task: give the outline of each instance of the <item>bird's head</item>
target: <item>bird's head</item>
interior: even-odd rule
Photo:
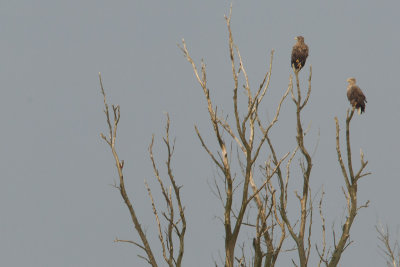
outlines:
[[[356,83],[356,79],[353,77],[351,77],[347,79],[347,82],[351,85],[355,84]]]
[[[299,36],[295,37],[295,41],[296,40],[299,42],[304,42],[304,37],[302,36]]]

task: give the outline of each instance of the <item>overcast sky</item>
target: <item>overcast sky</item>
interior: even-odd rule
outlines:
[[[135,255],[142,252],[130,245],[113,243],[114,238],[138,240],[119,192],[110,185],[117,176],[112,156],[99,134],[107,131],[97,74],[101,72],[109,102],[121,105],[121,118],[117,145],[124,167],[127,190],[151,241],[157,244],[156,230],[149,200],[143,182],[146,178],[157,193],[147,149],[152,133],[156,135],[155,154],[158,163],[163,164],[166,154],[161,139],[165,124],[165,111],[170,113],[172,123],[171,135],[176,136],[176,152],[173,165],[177,182],[184,185],[182,195],[186,208],[188,222],[184,266],[212,266],[213,260],[224,254],[223,228],[218,218],[223,211],[208,185],[218,173],[197,139],[193,126],[198,125],[208,143],[215,143],[209,123],[205,99],[189,65],[176,44],[185,37],[190,53],[198,64],[203,57],[207,65],[209,87],[212,96],[221,108],[230,113],[233,87],[228,51],[227,32],[224,17],[229,11],[229,1],[157,1],[97,1],[2,0],[0,4],[0,113],[2,126],[0,133],[0,266],[145,266],[144,262]],[[343,127],[344,116],[349,105],[346,96],[346,78],[355,76],[368,101],[365,114],[354,118],[352,124],[352,142],[355,167],[359,166],[358,151],[362,148],[369,163],[367,170],[374,174],[361,180],[358,190],[360,204],[370,199],[370,208],[360,210],[351,231],[352,244],[343,255],[341,266],[383,266],[384,262],[378,251],[374,225],[379,221],[388,224],[394,233],[400,224],[399,202],[400,174],[399,156],[400,112],[398,107],[400,66],[399,1],[346,0],[328,1],[233,1],[232,28],[235,42],[239,47],[253,86],[258,86],[269,63],[269,52],[275,50],[270,92],[263,108],[266,116],[272,116],[275,105],[287,86],[290,73],[290,52],[296,35],[303,35],[310,48],[310,55],[301,76],[302,82],[306,82],[309,64],[313,66],[312,93],[310,102],[303,114],[303,124],[312,126],[306,144],[313,151],[319,133],[320,139],[314,158],[314,166],[311,178],[314,194],[324,185],[326,191],[325,206],[328,226],[340,224],[345,204],[341,188],[343,181],[335,152],[334,116],[338,116]],[[273,134],[282,154],[295,147],[294,104],[287,100],[282,109],[282,116]],[[292,258],[297,261],[296,253],[280,254],[280,266],[286,266]],[[315,229],[314,242],[320,239],[319,229]],[[314,250],[311,257],[312,266],[317,256]]]

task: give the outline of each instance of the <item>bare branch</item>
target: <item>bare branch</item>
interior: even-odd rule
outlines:
[[[336,246],[336,241],[335,243],[334,250],[328,265],[330,267],[337,266],[341,256],[345,249],[353,242],[349,240],[350,234],[350,229],[359,209],[363,207],[367,207],[370,201],[368,201],[363,205],[359,207],[357,205],[357,192],[358,180],[369,173],[361,174],[367,164],[364,160],[364,155],[361,150],[360,156],[361,160],[361,166],[356,175],[354,175],[352,161],[350,141],[350,123],[354,113],[354,106],[352,111],[347,110],[346,121],[346,140],[347,156],[348,174],[347,174],[340,149],[340,144],[339,133],[340,129],[337,117],[335,117],[336,129],[336,147],[339,164],[341,168],[346,187],[343,191],[346,199],[348,215],[342,227],[342,234]]]
[[[390,235],[387,224],[385,227],[381,224],[379,224],[379,228],[376,224],[375,228],[378,234],[378,238],[381,243],[381,246],[377,245],[383,254],[383,256],[386,260],[387,266],[396,267],[400,266],[400,249],[398,241],[394,242],[396,243],[391,244],[390,239]]]
[[[321,220],[322,234],[322,252],[319,252],[317,244],[316,246],[316,250],[319,256],[320,260],[318,266],[318,267],[321,266],[321,263],[325,263],[326,267],[328,264],[328,262],[326,258],[325,259],[326,247],[326,227],[325,218],[323,214],[322,209],[323,198],[325,193],[323,188],[322,186],[321,195],[321,196],[318,208],[319,208],[319,212]]]
[[[277,170],[282,162],[282,161],[286,159],[286,157],[290,154],[288,153],[283,156],[283,157],[278,163],[277,165],[272,172],[272,173],[266,180],[247,201],[249,203],[261,190],[265,187],[269,180],[277,171]]]
[[[155,215],[159,233],[159,237],[162,248],[164,259],[169,266],[181,266],[184,250],[184,238],[186,230],[186,220],[184,212],[184,208],[181,202],[180,193],[180,187],[176,183],[172,170],[171,162],[175,147],[174,144],[175,142],[171,145],[169,132],[170,128],[170,118],[168,112],[166,115],[167,119],[165,137],[164,135],[163,140],[167,150],[167,158],[166,162],[168,177],[171,184],[168,189],[165,187],[160,175],[153,156],[154,134],[149,148],[149,152],[155,176],[158,182],[167,207],[167,212],[162,213],[168,223],[166,229],[166,240],[164,241],[161,231],[161,226],[150,190],[146,183],[152,203],[153,208],[153,212]],[[179,250],[177,258],[174,255],[174,240],[173,238],[174,232],[179,239]],[[178,211],[179,209],[179,219],[175,222],[174,215],[175,217],[175,208],[173,199],[176,200]]]
[[[168,262],[168,257],[167,259],[165,244],[163,238],[162,232],[161,225],[156,208],[155,206],[153,197],[150,189],[146,181],[145,182],[145,186],[148,192],[148,194],[150,198],[154,215],[156,220],[158,230],[158,234],[160,242],[162,246],[162,248],[163,256],[166,262]]]
[[[111,122],[110,117],[108,105],[106,101],[106,97],[102,81],[101,75],[99,72],[99,77],[101,89],[104,98],[105,112],[106,118],[109,130],[109,137],[108,141],[102,133],[101,137],[107,142],[111,150],[114,157],[118,173],[119,179],[119,183],[118,187],[121,195],[130,213],[132,221],[139,236],[143,244],[143,247],[147,255],[148,259],[145,260],[154,267],[158,265],[157,264],[145,234],[143,231],[135,212],[132,204],[129,198],[125,189],[124,179],[123,174],[123,161],[120,161],[115,147],[117,128],[119,122],[120,116],[120,110],[119,106],[112,106],[113,110],[113,123]]]

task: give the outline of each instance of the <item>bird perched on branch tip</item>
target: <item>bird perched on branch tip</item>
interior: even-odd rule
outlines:
[[[291,66],[294,67],[297,72],[301,70],[304,66],[306,62],[307,56],[308,58],[309,49],[307,45],[305,44],[303,36],[298,36],[294,39],[298,41],[297,42],[293,47],[291,57]]]
[[[367,102],[366,98],[362,91],[356,84],[356,79],[352,77],[347,79],[348,84],[347,89],[347,97],[351,105],[351,106],[356,108],[358,112],[358,114],[365,112],[365,105]]]

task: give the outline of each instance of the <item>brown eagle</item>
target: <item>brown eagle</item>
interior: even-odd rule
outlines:
[[[347,89],[347,96],[349,101],[351,105],[357,109],[359,115],[365,111],[365,104],[367,101],[365,96],[361,90],[356,84],[356,79],[351,77],[347,79],[348,84]]]
[[[295,68],[296,71],[300,71],[304,66],[306,62],[306,60],[308,56],[309,50],[308,46],[304,43],[304,37],[302,36],[298,36],[294,38],[298,42],[293,46],[291,58],[291,66]]]

